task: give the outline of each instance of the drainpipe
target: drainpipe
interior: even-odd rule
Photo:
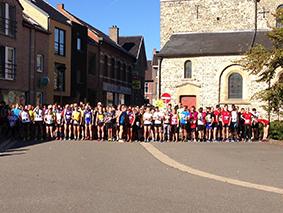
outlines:
[[[159,100],[161,97],[161,71],[163,58],[161,57],[159,57],[158,60],[158,69],[157,74],[158,78],[157,91],[157,96]]]
[[[28,95],[28,103],[31,104],[32,94],[33,96],[33,90],[32,85],[31,85],[34,80],[34,74],[33,74],[31,69],[32,69],[31,63],[32,57],[32,50],[33,52],[32,43],[32,30],[30,27],[29,32],[29,48],[28,69],[28,80],[29,78],[28,85],[28,92],[29,90],[27,97]]]
[[[255,6],[255,10],[254,8],[255,12],[254,25],[254,34],[253,39],[251,44],[251,48],[255,47],[254,46],[257,34],[258,26],[258,3],[261,1],[259,0],[254,0]]]

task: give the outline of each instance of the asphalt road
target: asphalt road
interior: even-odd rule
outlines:
[[[195,212],[210,212],[220,213],[224,212],[263,213],[269,212],[276,213],[281,213],[283,208],[283,196],[278,194],[260,191],[227,184],[188,174],[166,166],[152,156],[139,144],[98,143],[94,142],[52,142],[48,143],[21,148],[0,154],[0,213],[7,213],[94,213],[110,213],[115,212],[128,213]],[[154,144],[159,149],[178,161],[198,169],[229,177],[242,179],[261,184],[266,184],[282,188],[283,147],[260,144],[235,144],[231,145],[225,144]]]

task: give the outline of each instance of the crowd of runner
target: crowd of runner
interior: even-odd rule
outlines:
[[[169,104],[164,108],[160,109],[157,107],[151,106],[133,107],[124,105],[114,106],[104,106],[99,102],[95,107],[83,103],[61,106],[57,104],[45,106],[39,106],[34,107],[30,105],[23,106],[18,104],[7,106],[4,102],[0,104],[0,134],[18,139],[27,140],[101,140],[126,142],[141,141],[148,142],[152,141],[169,142],[187,141],[198,142],[214,142],[218,141],[229,142],[260,140],[266,140],[268,135],[269,121],[261,118],[256,109],[251,110],[242,108],[240,109],[234,105],[230,106],[226,105],[221,108],[218,104],[215,108],[210,107],[195,109],[197,108],[179,105],[175,107]],[[263,126],[263,134],[259,131]]]

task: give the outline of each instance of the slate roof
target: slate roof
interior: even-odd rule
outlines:
[[[119,42],[120,46],[122,46],[125,50],[129,52],[138,59],[139,55],[141,48],[143,40],[143,36],[120,36],[119,38]]]
[[[68,19],[63,15],[47,2],[43,0],[32,0],[31,2],[44,11],[48,14],[50,18],[58,22],[65,24],[70,25],[68,22]]]
[[[247,52],[251,47],[252,42],[254,34],[254,31],[241,31],[237,32],[201,33],[193,33],[173,34],[168,42],[164,46],[157,56],[162,57],[168,58],[175,57],[186,57],[209,56],[234,55],[241,55]],[[268,31],[258,31],[255,43],[257,44],[261,44],[268,48],[272,48],[272,44],[267,35]]]

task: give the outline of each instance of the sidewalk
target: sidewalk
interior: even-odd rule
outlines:
[[[269,144],[274,145],[278,145],[283,146],[283,141],[274,140],[270,139],[268,143]]]

